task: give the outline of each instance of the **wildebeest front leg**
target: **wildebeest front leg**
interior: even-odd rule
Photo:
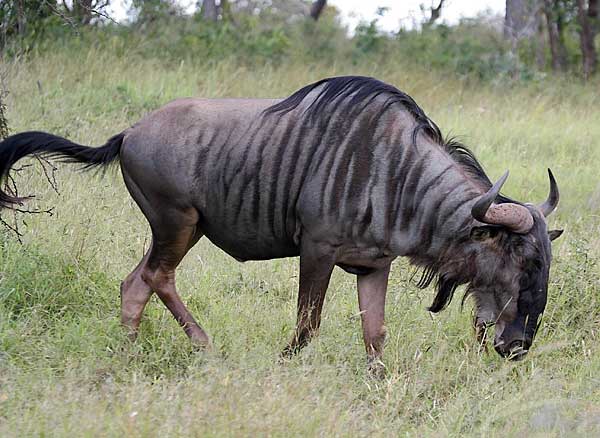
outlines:
[[[385,309],[385,303],[390,265],[366,275],[357,275],[357,282],[359,305],[363,329],[363,335],[367,356],[369,371],[378,376],[382,376],[385,370],[382,359],[386,330],[384,323]]]
[[[328,248],[322,248],[318,245],[311,242],[302,244],[300,259],[300,272],[297,317],[297,324],[294,336],[286,348],[282,351],[282,356],[289,357],[296,353],[308,343],[311,338],[318,330],[320,325],[322,308],[332,271],[335,265],[333,252]]]

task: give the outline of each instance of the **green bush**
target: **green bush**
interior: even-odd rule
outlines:
[[[105,23],[90,27],[77,29],[66,25],[56,16],[47,17],[31,28],[25,37],[6,46],[5,51],[9,56],[25,52],[40,53],[67,50],[81,51],[92,47],[132,59],[143,58],[168,63],[193,62],[210,63],[230,59],[242,65],[254,65],[268,63],[278,64],[292,60],[310,63],[326,60],[330,62],[352,60],[356,63],[365,58],[375,63],[377,59],[396,58],[404,65],[410,64],[473,79],[486,81],[504,78],[530,80],[539,76],[535,63],[534,48],[526,43],[521,44],[517,53],[513,54],[503,36],[494,26],[489,17],[482,16],[474,19],[463,19],[458,25],[448,26],[443,24],[410,30],[401,30],[396,34],[383,33],[378,28],[378,19],[360,23],[351,37],[341,22],[335,8],[328,8],[318,22],[301,15],[286,16],[279,12],[266,8],[258,15],[238,12],[231,18],[212,23],[203,19],[199,13],[189,17],[170,9],[166,12],[155,8],[147,9],[134,23],[123,25]],[[571,30],[567,42],[571,62],[577,60],[577,46]]]
[[[395,43],[396,55],[426,67],[453,71],[461,75],[471,75],[480,79],[488,79],[512,70],[515,66],[515,61],[510,57],[505,43],[496,32],[484,24],[477,21],[463,21],[459,25],[451,27],[444,25],[425,28],[419,32],[415,31],[401,32],[397,35]]]

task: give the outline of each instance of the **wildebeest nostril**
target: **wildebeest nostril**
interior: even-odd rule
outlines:
[[[521,340],[517,340],[512,342],[509,346],[507,350],[507,355],[510,360],[518,361],[524,358],[528,351],[524,346],[524,342]]]
[[[525,344],[523,340],[516,340],[507,345],[502,341],[494,345],[495,349],[501,356],[510,360],[518,361],[524,358],[528,351],[523,344]]]

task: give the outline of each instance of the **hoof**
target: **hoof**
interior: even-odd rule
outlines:
[[[284,366],[291,362],[292,356],[284,355],[283,351],[278,357],[277,360],[277,364],[281,366]]]
[[[212,343],[207,339],[191,339],[192,346],[194,351],[199,352],[211,352],[213,349]]]
[[[290,343],[284,348],[280,354],[280,360],[288,360],[295,356],[300,350],[301,348],[298,344],[294,343]]]
[[[122,325],[126,339],[131,343],[134,343],[137,339],[139,331],[138,329],[128,324],[122,324]]]
[[[368,358],[367,365],[367,371],[370,377],[377,379],[384,379],[387,372],[385,364],[378,358]]]

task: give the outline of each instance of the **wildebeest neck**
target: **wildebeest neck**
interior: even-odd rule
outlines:
[[[456,161],[444,146],[424,135],[418,135],[413,145],[407,147],[407,156],[400,167],[398,183],[393,187],[394,197],[397,201],[396,215],[393,225],[392,249],[395,254],[409,256],[422,265],[440,264],[453,246],[460,244],[461,239],[467,236],[474,221],[471,214],[471,208],[474,202],[488,188],[478,179],[473,177],[471,169]]]

